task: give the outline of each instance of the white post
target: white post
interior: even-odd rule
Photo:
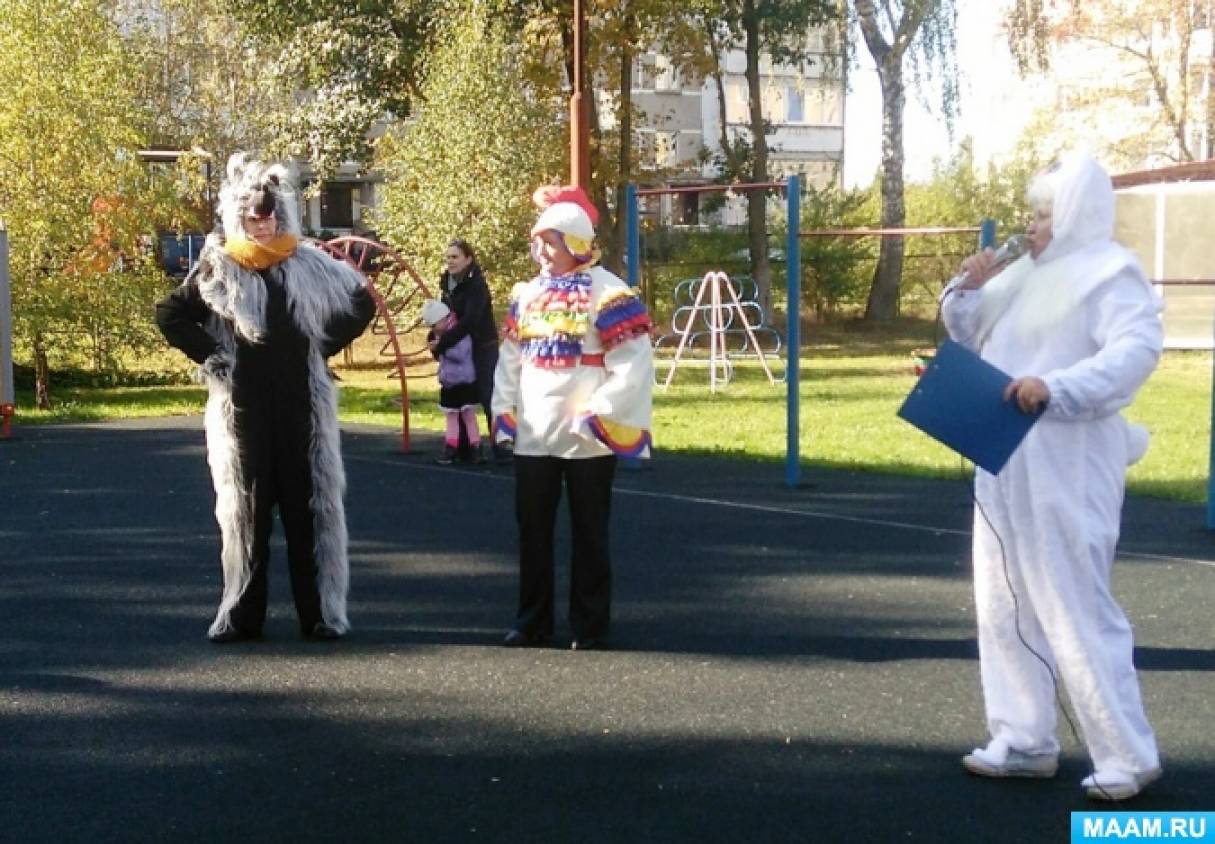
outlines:
[[[758,342],[732,281],[723,273],[723,280],[732,299],[733,305],[743,325],[748,341],[754,349],[763,369],[767,376],[770,384],[776,384],[775,379],[768,365],[763,351]]]
[[[716,392],[718,379],[717,374],[719,365],[724,367],[724,334],[723,315],[721,309],[722,302],[720,293],[719,274],[713,273],[711,282],[712,286],[709,316],[710,340],[710,354],[711,392]],[[719,341],[723,346],[719,357]],[[726,381],[723,368],[723,383]]]
[[[663,385],[664,390],[669,388],[684,350],[693,334],[693,324],[699,313],[700,306],[712,273],[707,273],[698,287],[694,303],[691,309],[684,331],[680,332],[673,322],[678,316],[672,318],[672,326],[676,333],[680,334],[681,338],[669,371]]]
[[[12,330],[8,238],[4,223],[0,220],[0,437],[7,436],[9,419],[15,402],[12,363]]]

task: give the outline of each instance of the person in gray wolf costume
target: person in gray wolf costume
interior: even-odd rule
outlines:
[[[209,393],[205,417],[208,458],[216,493],[216,516],[222,535],[223,596],[207,637],[219,643],[260,637],[265,619],[268,595],[269,538],[276,504],[285,530],[291,586],[302,634],[312,639],[336,639],[348,632],[347,606],[349,570],[343,497],[345,482],[337,420],[337,393],[325,360],[355,340],[374,316],[376,306],[363,277],[354,268],[301,239],[299,202],[283,165],[257,162],[244,153],[231,157],[220,195],[221,231],[209,235],[193,270],[176,290],[157,305],[157,323],[169,343],[197,362]]]

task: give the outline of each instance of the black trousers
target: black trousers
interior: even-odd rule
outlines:
[[[251,499],[253,526],[251,571],[251,581],[240,599],[230,612],[230,622],[242,631],[255,634],[262,630],[267,613],[270,542],[276,506],[284,528],[292,593],[301,630],[307,636],[323,618],[315,553],[314,517],[311,509],[312,483],[310,453],[311,425],[309,415],[237,411],[236,420],[246,490]]]
[[[551,636],[554,628],[554,528],[563,482],[567,492],[571,523],[572,547],[569,618],[573,638],[583,639],[607,636],[610,627],[611,575],[609,536],[611,493],[616,461],[615,455],[585,459],[515,456],[516,512],[520,538],[520,593],[515,628],[532,636]]]

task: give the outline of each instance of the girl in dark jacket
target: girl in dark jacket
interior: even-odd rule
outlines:
[[[466,336],[444,353],[437,356],[440,391],[439,405],[446,419],[445,446],[435,461],[441,465],[451,465],[458,455],[460,425],[464,426],[473,454],[473,463],[484,463],[484,456],[476,413],[478,402],[471,338]],[[436,300],[426,300],[421,310],[422,320],[430,329],[427,339],[428,345],[434,347],[446,332],[452,330],[456,323],[456,316],[446,305]]]
[[[456,325],[442,335],[432,349],[436,357],[441,356],[465,337],[471,337],[476,378],[477,398],[485,413],[487,430],[492,430],[491,402],[493,391],[493,379],[498,357],[498,336],[493,310],[491,293],[472,246],[462,239],[455,239],[450,243],[445,255],[446,269],[442,275],[440,284],[442,301],[456,316]],[[510,455],[500,447],[494,446],[495,458],[502,459]]]

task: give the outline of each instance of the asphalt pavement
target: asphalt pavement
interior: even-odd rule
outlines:
[[[264,641],[215,646],[203,638],[219,595],[218,539],[199,417],[109,424],[19,428],[0,454],[0,840],[29,841],[763,841],[1067,841],[1072,811],[1100,810],[1078,788],[1088,761],[1064,724],[1061,772],[1051,781],[989,781],[966,775],[958,758],[984,739],[969,568],[969,492],[961,481],[932,481],[806,467],[804,488],[786,489],[781,465],[659,454],[651,469],[619,472],[614,508],[613,650],[573,653],[564,624],[569,532],[559,527],[558,638],[553,648],[514,651],[499,644],[512,618],[517,587],[511,468],[434,466],[437,439],[415,435],[415,454],[401,455],[393,432],[359,426],[344,430],[352,566],[351,635],[336,643],[302,641],[295,626],[279,529],[273,549],[270,616]],[[1114,590],[1134,623],[1145,702],[1162,748],[1166,776],[1126,809],[1215,811],[1215,544],[1200,507],[1132,497],[1127,504]]]

